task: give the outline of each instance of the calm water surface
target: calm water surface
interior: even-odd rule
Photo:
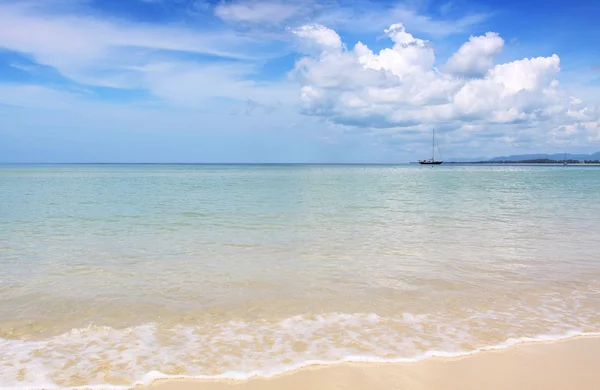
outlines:
[[[331,362],[347,360],[390,361],[417,359],[434,354],[449,355],[509,344],[529,338],[544,339],[600,331],[600,169],[588,167],[463,166],[301,166],[51,165],[43,166],[0,166],[0,386],[15,387],[125,386],[160,374],[241,378],[251,375],[270,375],[313,362]]]

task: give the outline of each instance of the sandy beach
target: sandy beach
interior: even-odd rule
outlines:
[[[568,389],[587,390],[598,389],[600,385],[600,371],[597,366],[600,361],[600,337],[582,337],[559,342],[545,343],[523,344],[504,350],[483,352],[478,354],[456,359],[431,359],[415,363],[391,364],[345,364],[323,367],[310,367],[269,379],[258,378],[245,381],[160,380],[156,382],[149,388],[155,390],[275,390],[283,389],[290,390],[313,389],[326,390],[399,389],[422,390],[479,390],[483,389],[498,390],[511,389],[544,390],[561,390]]]

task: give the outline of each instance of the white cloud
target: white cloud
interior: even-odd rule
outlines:
[[[173,104],[200,104],[201,100],[213,97],[226,97],[243,100],[250,98],[262,100],[261,93],[268,98],[276,94],[274,86],[267,83],[251,83],[244,78],[252,73],[257,59],[266,58],[273,54],[266,51],[269,43],[249,36],[240,35],[231,30],[200,31],[173,25],[155,25],[129,21],[102,19],[75,13],[70,9],[46,9],[38,3],[0,3],[0,47],[31,56],[35,63],[53,68],[66,78],[85,86],[98,86],[125,89],[142,89]],[[225,63],[216,63],[192,59],[198,55],[208,55]]]
[[[342,47],[342,41],[340,37],[336,32],[318,24],[312,24],[308,25],[305,25],[291,31],[299,37],[303,38],[303,42],[307,42],[310,44],[303,49],[310,51],[315,49],[319,52],[339,51]]]
[[[483,78],[479,78],[468,80],[457,93],[452,96],[452,101],[457,119],[462,117],[469,118],[487,119],[492,122],[504,123],[527,119],[535,120],[544,115],[544,110],[553,110],[555,104],[566,105],[562,108],[567,108],[569,103],[561,96],[554,79],[560,68],[560,60],[556,54],[549,57],[527,58],[509,63],[497,65],[488,71]]]
[[[283,25],[294,27],[307,23],[313,23],[331,26],[341,31],[354,33],[368,31],[380,31],[391,24],[401,21],[413,31],[424,33],[435,36],[444,36],[466,31],[471,27],[481,23],[487,19],[489,15],[481,13],[472,13],[456,18],[445,17],[437,18],[423,14],[417,8],[401,3],[391,4],[374,0],[364,0],[347,3],[334,1],[312,0],[297,0],[293,1],[275,0],[221,0],[214,8],[214,13],[224,21],[252,25],[256,27],[271,27]]]
[[[77,57],[83,60],[94,60],[105,56],[114,48],[141,48],[154,50],[179,51],[211,55],[230,58],[257,58],[251,52],[258,52],[254,46],[260,43],[249,37],[240,36],[231,31],[207,31],[201,32],[174,26],[160,26],[137,23],[112,22],[108,20],[77,15],[47,13],[27,3],[23,5],[0,5],[0,46],[10,50],[32,53],[43,62],[59,62],[60,58],[66,56],[65,61],[73,62]]]
[[[202,106],[203,102],[211,98],[226,98],[246,101],[250,99],[266,105],[272,105],[282,103],[289,105],[296,103],[297,98],[294,92],[296,86],[288,83],[261,82],[253,81],[252,77],[256,72],[256,68],[251,65],[229,65],[217,64],[199,66],[198,64],[177,62],[169,64],[165,62],[149,65],[139,69],[144,78],[143,85],[147,86],[156,95],[173,104],[184,107]]]
[[[452,73],[469,76],[480,76],[485,74],[493,65],[494,57],[500,53],[504,45],[504,41],[496,32],[488,32],[483,36],[471,36],[468,41],[460,47],[458,51],[451,56],[446,65],[445,70]]]
[[[444,36],[464,32],[486,20],[490,15],[480,13],[468,14],[458,18],[436,18],[420,13],[417,9],[398,3],[391,7],[382,6],[382,2],[372,1],[356,2],[357,7],[327,9],[327,11],[317,15],[313,21],[343,31],[357,32],[358,31],[377,32],[399,21],[412,31],[427,34],[433,36]]]
[[[222,1],[216,6],[214,11],[217,16],[225,21],[253,23],[265,23],[271,25],[281,24],[302,12],[303,8],[301,2],[265,1],[237,1]]]
[[[400,24],[394,24],[384,32],[393,42],[392,48],[385,48],[376,53],[360,42],[347,51],[341,44],[325,44],[321,36],[339,37],[335,32],[324,27],[311,26],[309,31],[319,31],[318,37],[313,34],[297,34],[300,38],[322,48],[319,55],[308,55],[297,62],[295,72],[302,85],[300,94],[305,113],[326,118],[334,123],[355,127],[405,129],[428,129],[434,126],[459,131],[465,124],[480,125],[482,135],[492,126],[520,129],[534,128],[541,131],[547,126],[554,128],[571,123],[597,122],[599,117],[597,108],[584,106],[582,102],[565,94],[555,79],[560,70],[560,58],[555,54],[547,57],[527,58],[493,66],[492,57],[502,48],[503,40],[493,32],[481,37],[473,37],[452,56],[448,66],[452,71],[445,72],[436,68],[433,48],[427,41],[414,37]],[[501,142],[518,142],[504,134],[497,134]],[[523,134],[533,138],[526,130]],[[337,39],[329,39],[325,42],[333,42]],[[461,77],[452,73],[459,71]]]

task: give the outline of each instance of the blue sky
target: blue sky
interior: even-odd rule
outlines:
[[[445,157],[489,156],[537,152],[594,152],[600,150],[600,53],[596,48],[600,37],[600,4],[590,1],[461,1],[428,1],[238,0],[0,0],[0,162],[407,162],[429,156],[430,129],[436,128]]]

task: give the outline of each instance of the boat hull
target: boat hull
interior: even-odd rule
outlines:
[[[442,161],[419,161],[419,164],[424,165],[440,165],[444,162]]]

